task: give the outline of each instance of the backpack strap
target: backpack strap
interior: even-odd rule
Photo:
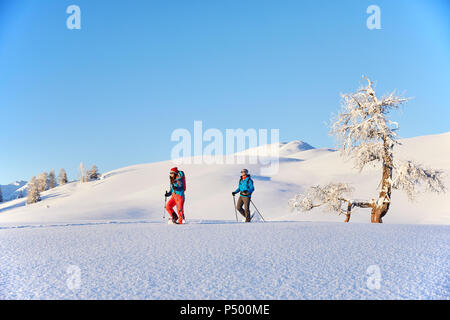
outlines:
[[[249,183],[251,180],[253,184],[253,180],[252,180],[250,175],[248,175],[247,185],[247,189],[249,187]]]

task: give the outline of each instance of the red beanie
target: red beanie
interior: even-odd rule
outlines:
[[[179,172],[177,167],[173,167],[175,168],[171,168],[170,171],[171,172],[172,172],[178,173]]]

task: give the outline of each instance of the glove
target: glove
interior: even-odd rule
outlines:
[[[236,194],[236,192],[233,191],[232,194],[234,197]]]
[[[169,197],[171,194],[170,193],[166,191],[165,196],[165,197]]]

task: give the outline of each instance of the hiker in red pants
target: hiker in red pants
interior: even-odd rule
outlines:
[[[185,176],[183,171],[179,171],[177,167],[175,167],[170,170],[170,191],[165,194],[166,197],[171,197],[166,206],[166,209],[172,219],[172,222],[176,224],[182,224],[185,220],[184,211],[185,193],[186,187]],[[176,205],[178,214],[173,210]]]

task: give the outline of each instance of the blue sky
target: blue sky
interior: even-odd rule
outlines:
[[[19,179],[26,180],[44,170],[66,168],[71,178],[75,178],[78,165],[82,160],[88,167],[95,162],[103,172],[128,165],[169,159],[174,142],[169,141],[172,130],[179,128],[193,129],[193,120],[202,120],[204,128],[233,128],[280,129],[281,141],[301,139],[316,147],[332,147],[333,143],[325,123],[339,108],[339,93],[358,89],[362,73],[377,81],[380,94],[396,88],[414,99],[400,112],[393,115],[400,124],[400,136],[407,137],[450,131],[450,4],[446,1],[362,1],[308,1],[220,0],[148,1],[54,0],[26,1],[0,0],[0,184]],[[376,3],[381,9],[381,30],[368,30],[366,7]],[[81,30],[68,30],[66,8],[74,3],[81,8]]]

